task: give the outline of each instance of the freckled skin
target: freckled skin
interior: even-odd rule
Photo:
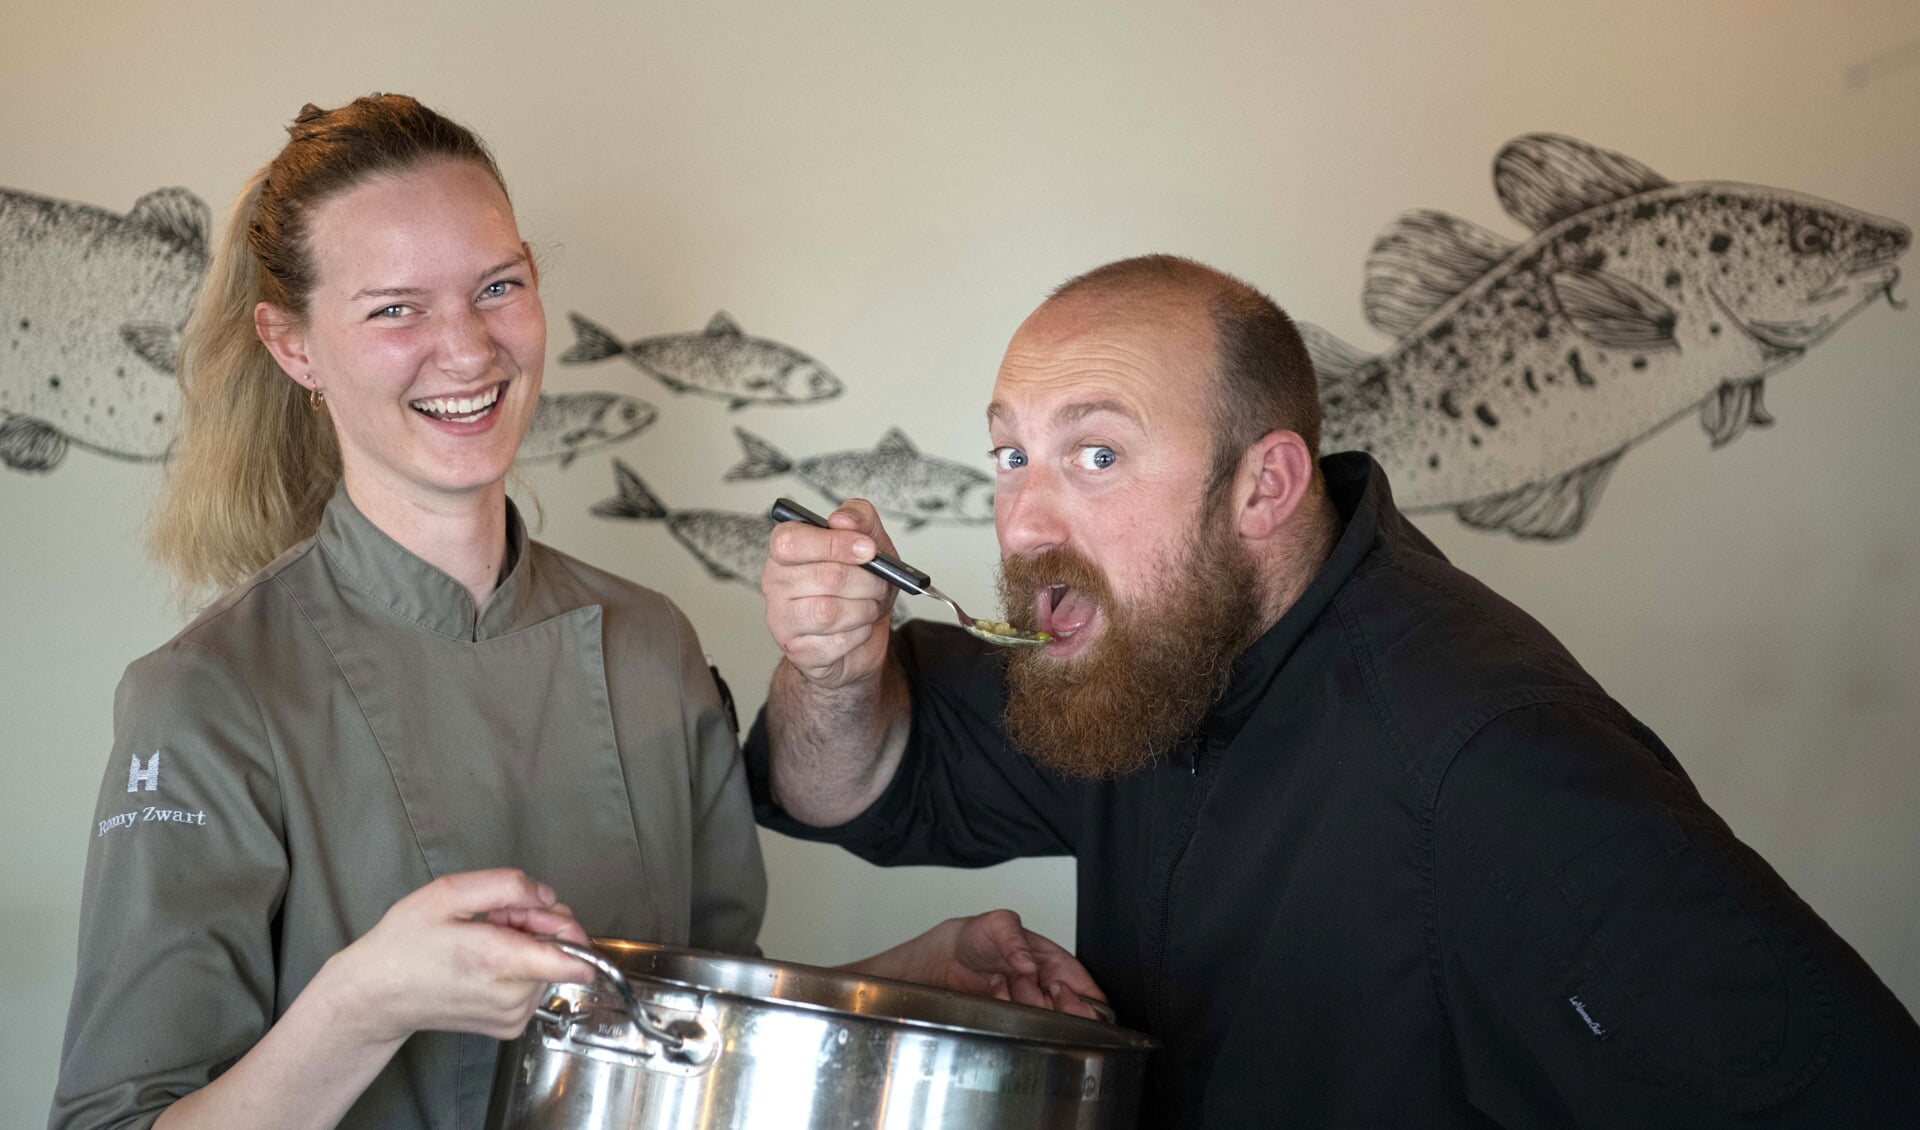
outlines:
[[[1724,183],[1692,183],[1640,193],[1571,216],[1524,243],[1380,356],[1377,378],[1326,411],[1323,450],[1369,450],[1386,468],[1404,507],[1423,510],[1496,495],[1552,479],[1619,450],[1676,418],[1691,413],[1724,383],[1752,381],[1788,365],[1882,292],[1909,237],[1903,226],[1824,201],[1771,188]],[[1592,270],[1596,248],[1607,249],[1601,271],[1655,296],[1675,311],[1671,345],[1622,348],[1590,340],[1564,314],[1550,281],[1558,272]],[[1733,327],[1772,327],[1799,347],[1785,352]]]

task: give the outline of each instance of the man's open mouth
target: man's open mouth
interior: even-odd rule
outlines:
[[[1060,583],[1040,588],[1036,594],[1036,613],[1039,629],[1052,635],[1057,639],[1068,639],[1087,625],[1097,610],[1097,602],[1066,584]]]
[[[503,381],[470,396],[424,398],[409,402],[409,406],[417,412],[432,419],[453,423],[472,423],[483,419],[497,406],[508,383]]]

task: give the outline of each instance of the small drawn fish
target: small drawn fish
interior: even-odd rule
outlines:
[[[559,356],[562,364],[586,363],[622,354],[677,393],[691,392],[728,401],[735,411],[751,403],[800,404],[837,397],[844,389],[841,381],[821,364],[797,350],[772,340],[745,335],[724,312],[716,313],[703,332],[656,336],[624,344],[615,336],[577,313],[569,314],[578,341]]]
[[[44,472],[59,464],[72,443],[121,459],[147,461],[164,458],[174,438],[180,396],[175,374],[179,334],[206,268],[210,216],[206,204],[184,188],[165,188],[145,195],[123,216],[95,207],[0,187],[0,461],[18,470]]]
[[[1324,450],[1366,449],[1387,469],[1403,509],[1453,508],[1462,522],[1527,538],[1562,539],[1579,532],[1613,467],[1629,447],[1682,415],[1696,411],[1715,448],[1773,420],[1762,402],[1763,380],[1801,358],[1862,308],[1892,293],[1911,232],[1899,223],[1786,190],[1725,182],[1671,183],[1638,162],[1570,138],[1540,134],[1509,142],[1494,161],[1494,185],[1505,210],[1536,233],[1520,244],[1440,211],[1414,211],[1401,216],[1375,241],[1368,260],[1363,302],[1369,323],[1398,339],[1384,354],[1369,356],[1314,326],[1301,325],[1320,378]]]
[[[648,427],[658,417],[654,405],[635,397],[598,391],[541,395],[517,456],[522,461],[557,459],[564,469],[583,451],[619,442]]]
[[[889,429],[873,449],[833,453],[804,458],[795,464],[765,441],[738,427],[734,428],[746,457],[724,475],[725,481],[753,480],[790,472],[837,503],[853,497],[867,498],[884,514],[903,519],[909,528],[917,528],[929,521],[980,523],[993,521],[993,481],[985,472],[959,462],[921,454],[899,427]]]
[[[698,559],[716,580],[740,582],[757,588],[765,562],[769,539],[775,524],[769,515],[701,509],[671,511],[652,494],[633,470],[617,458],[613,460],[617,495],[592,506],[590,513],[605,518],[665,522],[670,533]]]

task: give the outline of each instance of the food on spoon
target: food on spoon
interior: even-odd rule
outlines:
[[[992,621],[984,619],[975,619],[974,626],[979,630],[991,635],[1048,642],[1052,641],[1052,636],[1046,632],[1026,632],[1005,621]]]

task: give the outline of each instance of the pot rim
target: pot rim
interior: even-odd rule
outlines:
[[[1068,1051],[1149,1052],[1161,1046],[1157,1040],[1131,1029],[1091,1019],[949,989],[801,963],[608,937],[593,937],[593,948],[617,967],[629,981],[665,985],[770,1007],[831,1015],[855,1021],[902,1026],[988,1040],[1010,1041]],[[816,980],[840,987],[842,996],[902,1001],[933,1011],[946,1007],[1007,1019],[1007,1028],[989,1027],[892,1010],[863,1011],[804,997],[763,995],[745,987],[750,980],[771,976],[777,988],[782,980]],[[715,974],[695,980],[678,968],[672,976],[652,968],[663,961]]]

